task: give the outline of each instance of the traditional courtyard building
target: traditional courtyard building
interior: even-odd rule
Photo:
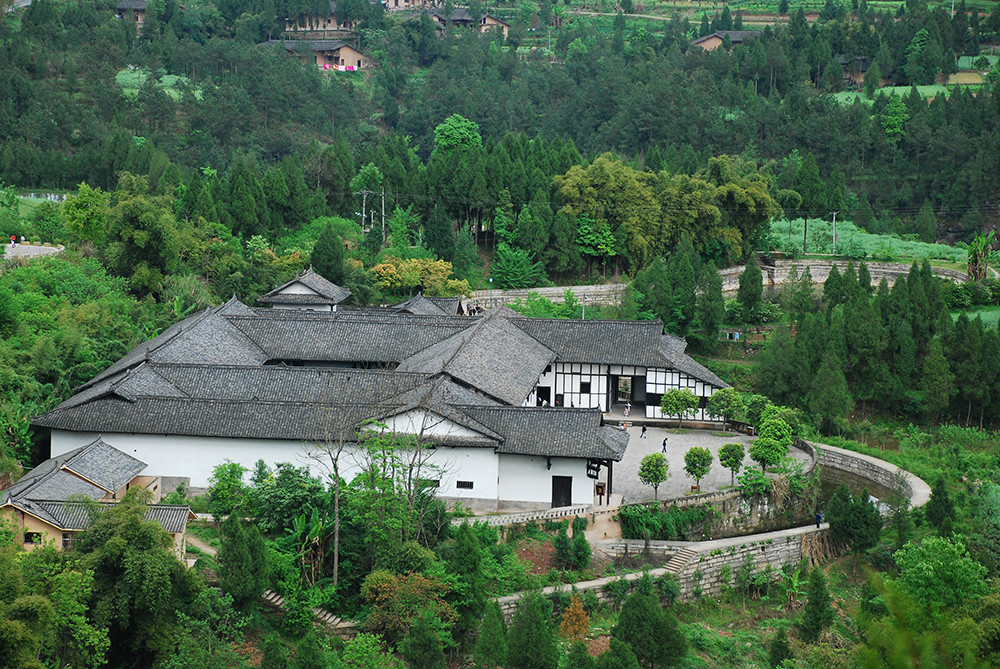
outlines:
[[[362,465],[356,455],[358,434],[371,419],[396,435],[405,435],[427,460],[421,476],[433,482],[439,497],[481,510],[529,509],[593,503],[597,478],[613,487],[613,463],[621,460],[628,442],[627,432],[605,421],[605,413],[628,399],[636,416],[659,417],[659,395],[670,387],[688,387],[704,400],[725,383],[684,354],[684,341],[664,334],[660,322],[575,321],[526,318],[503,306],[477,316],[461,316],[459,302],[419,296],[390,308],[337,307],[347,293],[310,271],[261,298],[261,302],[279,308],[251,308],[235,300],[189,317],[139,346],[86,384],[55,409],[33,421],[35,428],[48,428],[54,457],[100,438],[166,476],[189,477],[193,486],[206,486],[214,466],[227,459],[251,468],[257,460],[317,465],[314,456],[332,443],[346,443],[350,456],[341,460],[342,475],[349,481]],[[696,419],[709,419],[701,408]]]

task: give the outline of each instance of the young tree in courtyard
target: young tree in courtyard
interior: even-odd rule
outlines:
[[[662,453],[651,453],[642,458],[638,472],[638,476],[641,482],[654,488],[654,499],[658,499],[658,486],[664,482],[669,478],[669,464]]]
[[[673,416],[678,416],[678,428],[680,428],[683,417],[694,412],[699,405],[700,401],[698,397],[688,389],[683,389],[677,388],[666,391],[661,398],[661,409],[664,415]]]
[[[751,445],[749,451],[751,458],[761,466],[762,473],[769,467],[777,465],[786,454],[788,447],[793,443],[793,436],[792,429],[785,420],[775,417],[766,417],[761,422],[759,437]]]
[[[735,476],[741,468],[745,455],[745,450],[742,444],[738,443],[726,443],[719,449],[719,456],[720,464],[731,470],[731,485],[735,484]]]
[[[706,410],[708,414],[714,417],[722,417],[724,422],[723,429],[726,430],[726,423],[733,420],[741,420],[745,417],[746,407],[742,394],[733,388],[724,388],[714,392],[707,401]]]
[[[700,489],[700,480],[710,472],[713,459],[712,453],[708,448],[700,447],[691,447],[685,454],[685,471],[690,477],[696,481],[696,486]]]

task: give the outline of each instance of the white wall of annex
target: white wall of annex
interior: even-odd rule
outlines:
[[[502,501],[519,501],[535,503],[547,508],[552,504],[552,476],[572,476],[572,504],[592,504],[594,497],[594,481],[586,476],[586,459],[551,457],[552,469],[546,469],[546,458],[541,456],[533,456],[502,454],[499,457],[499,481],[498,498]]]
[[[228,438],[104,433],[100,435],[106,442],[148,464],[144,474],[165,477],[189,477],[193,487],[207,487],[214,467],[227,459],[240,464],[252,471],[257,460],[262,459],[272,468],[277,462],[289,462],[296,466],[308,466],[315,475],[325,476],[327,472],[308,456],[309,449],[316,450],[317,446],[310,442],[286,440],[234,439]],[[495,499],[497,494],[498,456],[492,448],[461,448],[439,447],[430,451],[427,462],[438,469],[428,468],[423,478],[440,479],[439,495],[454,497],[481,497]],[[97,438],[98,434],[52,430],[51,455],[56,456],[90,443]],[[355,448],[346,449],[340,460],[341,475],[349,482],[362,468]],[[471,480],[475,484],[473,490],[457,490],[457,480]]]

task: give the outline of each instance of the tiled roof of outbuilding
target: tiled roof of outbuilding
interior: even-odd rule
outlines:
[[[663,333],[660,321],[565,320],[518,317],[510,319],[512,323],[555,352],[559,362],[586,363],[656,367],[664,366],[659,354],[658,345]]]
[[[351,295],[350,291],[329,281],[310,268],[287,283],[258,298],[258,302],[266,304],[337,304],[345,300]],[[289,40],[284,42],[285,46],[290,50],[296,50],[309,47],[313,50],[334,50],[346,44],[342,41],[325,40],[321,41]],[[296,284],[300,284],[310,290],[312,294],[302,293],[289,293],[285,291]]]

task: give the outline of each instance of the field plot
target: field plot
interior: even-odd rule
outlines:
[[[859,228],[849,221],[837,221],[837,252],[843,255],[872,258],[878,260],[897,262],[928,259],[963,265],[967,255],[965,250],[947,245],[927,243],[912,239],[906,239],[893,235],[878,235],[869,233]],[[780,250],[793,250],[801,253],[804,225],[803,219],[773,221],[771,228],[772,239]],[[829,254],[833,252],[832,235],[832,222],[828,220],[808,219],[807,249],[810,254]]]
[[[142,84],[155,74],[144,68],[140,69],[128,69],[120,71],[116,74],[116,80],[122,88],[124,96],[129,99],[133,99],[137,96]],[[175,101],[181,99],[181,89],[185,86],[190,85],[190,79],[183,76],[168,74],[161,74],[156,77],[156,85],[163,90]],[[200,90],[195,90],[195,96],[201,100],[201,94]]]

